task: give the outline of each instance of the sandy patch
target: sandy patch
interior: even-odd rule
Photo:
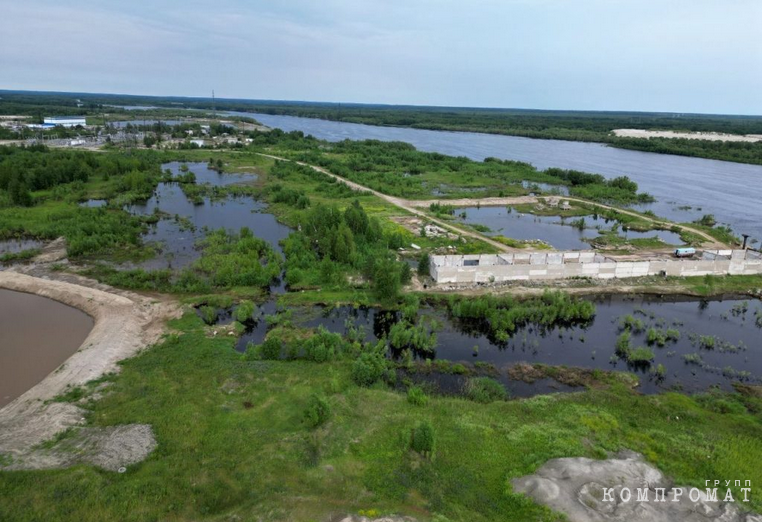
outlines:
[[[689,132],[659,131],[636,129],[614,129],[613,134],[619,137],[634,138],[642,138],[646,139],[653,138],[668,138],[672,139],[676,138],[713,141],[740,142],[757,142],[762,141],[762,135],[740,135],[710,132]]]
[[[158,341],[165,328],[166,319],[180,315],[180,308],[171,301],[153,299],[129,292],[118,291],[79,276],[51,273],[43,278],[12,271],[2,271],[0,275],[0,288],[31,293],[50,298],[82,310],[94,319],[94,327],[80,348],[57,369],[36,385],[0,410],[0,453],[11,457],[14,468],[39,467],[50,467],[52,461],[32,448],[54,437],[57,433],[82,424],[84,420],[84,411],[74,404],[48,401],[65,392],[69,387],[80,386],[105,374],[119,371],[118,361],[134,356],[141,350]],[[35,271],[35,266],[24,270]],[[84,446],[93,447],[89,442]]]
[[[561,458],[548,461],[532,475],[514,479],[512,483],[515,492],[526,494],[539,503],[565,514],[571,522],[669,522],[673,521],[694,522],[720,521],[725,522],[762,522],[762,517],[752,514],[741,514],[734,503],[709,500],[702,487],[698,501],[694,502],[689,498],[690,488],[673,485],[658,469],[646,462],[641,455],[631,452],[623,452],[618,456],[605,460],[596,460],[585,458]],[[638,488],[647,489],[649,502],[636,502]],[[666,502],[655,502],[656,488],[665,488]],[[605,499],[603,489],[613,488],[612,500]],[[624,489],[629,489],[633,497],[627,502],[620,500],[628,497]],[[669,494],[676,489],[683,490],[681,495]],[[733,494],[743,494],[737,487]],[[742,503],[743,497],[739,496],[735,501]]]

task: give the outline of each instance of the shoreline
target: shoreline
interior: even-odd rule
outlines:
[[[84,423],[83,410],[74,404],[51,400],[73,387],[83,385],[92,380],[119,370],[118,362],[133,356],[158,341],[165,330],[165,320],[179,315],[179,307],[169,300],[161,301],[118,290],[103,291],[98,283],[76,276],[62,276],[75,282],[37,277],[14,271],[0,271],[0,288],[42,296],[76,308],[92,317],[94,322],[92,329],[79,348],[55,370],[0,410],[0,453],[6,453],[21,461],[39,444],[72,427]],[[34,467],[38,462],[30,462]]]

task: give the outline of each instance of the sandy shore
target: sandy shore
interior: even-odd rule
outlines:
[[[108,373],[118,371],[118,361],[128,358],[159,340],[165,328],[165,319],[180,315],[179,307],[169,300],[156,300],[133,293],[113,290],[87,279],[72,275],[49,275],[63,280],[36,277],[13,271],[0,271],[0,288],[30,293],[53,299],[84,311],[94,319],[94,327],[80,348],[57,369],[36,385],[0,410],[0,453],[9,454],[17,462],[27,459],[34,461],[37,457],[31,453],[33,447],[53,437],[60,432],[84,422],[83,411],[73,403],[47,402],[66,391],[68,387],[79,386]],[[43,467],[31,462],[29,467]]]
[[[743,142],[757,142],[762,141],[762,135],[742,135],[728,134],[709,132],[688,132],[658,131],[635,129],[616,129],[612,131],[617,137],[638,138],[677,138],[712,141]]]

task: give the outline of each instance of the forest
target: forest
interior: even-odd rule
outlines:
[[[108,105],[148,105],[162,108],[157,114],[177,113],[181,108],[225,110],[316,118],[353,123],[450,131],[461,131],[500,134],[533,138],[605,143],[620,148],[756,164],[762,164],[762,142],[750,143],[658,138],[647,139],[616,137],[610,131],[621,128],[739,134],[762,134],[762,116],[722,115],[679,113],[514,109],[388,105],[230,99],[136,96],[76,93],[45,93],[1,91],[3,98],[0,102],[0,114],[26,114],[40,117],[44,113],[55,112],[61,114],[101,114],[106,107],[111,112],[127,112]],[[78,100],[84,107],[77,107]]]

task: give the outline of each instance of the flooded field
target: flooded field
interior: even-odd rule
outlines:
[[[680,389],[690,392],[702,391],[716,385],[728,390],[733,381],[762,383],[762,302],[751,300],[702,301],[691,299],[643,297],[609,296],[596,299],[597,314],[589,324],[540,328],[531,325],[520,329],[505,343],[497,341],[477,324],[463,323],[452,319],[442,310],[424,307],[419,314],[437,322],[437,343],[433,358],[459,362],[493,364],[499,371],[498,377],[514,395],[526,395],[571,389],[548,378],[529,384],[509,378],[505,368],[520,363],[541,363],[549,365],[634,372],[641,381],[639,390],[645,393],[654,393],[668,389]],[[311,328],[322,327],[333,333],[346,334],[351,328],[355,337],[371,342],[384,338],[393,324],[399,320],[397,312],[376,309],[340,306],[294,308],[292,320],[296,326]],[[250,322],[235,348],[240,352],[264,341],[268,328],[265,316],[276,313],[276,305],[271,301],[262,306],[258,320]],[[653,351],[651,362],[631,364],[616,353],[617,339],[624,330],[624,324],[630,324],[632,348],[643,347]],[[423,375],[448,392],[465,378],[456,375]],[[232,310],[218,310],[219,325],[233,322]],[[649,342],[649,329],[661,336]]]
[[[40,248],[44,245],[42,241],[31,239],[12,239],[8,240],[0,240],[0,257],[4,254],[15,253],[31,249]]]
[[[237,232],[241,227],[248,227],[257,236],[269,242],[276,250],[280,251],[279,241],[291,233],[289,228],[277,222],[273,215],[265,212],[266,205],[250,197],[229,197],[220,200],[204,197],[200,204],[190,201],[178,183],[160,183],[153,197],[143,204],[129,206],[127,210],[133,214],[150,215],[159,210],[169,216],[158,220],[143,237],[143,242],[156,244],[160,249],[160,254],[154,258],[140,264],[144,269],[183,268],[200,256],[195,246],[197,241],[205,236],[205,230],[224,229]],[[197,184],[208,184],[212,186],[223,186],[255,180],[257,175],[250,174],[220,173],[207,167],[206,163],[187,163],[188,171],[195,175]],[[183,163],[173,162],[163,165],[162,169],[169,169],[176,177],[185,173],[180,170]]]
[[[298,117],[232,111],[226,114],[253,117],[265,125],[287,131],[298,130],[329,141],[376,139],[386,141],[400,141],[412,144],[419,150],[466,157],[480,161],[488,156],[531,163],[541,170],[556,167],[601,174],[608,178],[626,175],[638,183],[641,190],[656,196],[657,202],[636,208],[642,210],[650,210],[671,221],[684,222],[699,218],[704,214],[715,214],[719,223],[728,224],[738,233],[749,233],[754,238],[762,241],[762,226],[756,218],[762,187],[756,181],[762,173],[762,166],[698,158],[620,149],[601,144],[473,133],[376,126]]]
[[[43,379],[74,353],[86,338],[93,326],[93,319],[77,309],[40,296],[0,289],[0,407],[7,404]]]
[[[485,235],[502,235],[510,238],[524,240],[542,240],[559,250],[583,250],[591,248],[589,241],[596,238],[599,231],[610,231],[616,222],[595,216],[585,216],[581,218],[563,218],[556,216],[538,216],[518,212],[507,207],[466,207],[455,209],[455,215],[460,216],[465,213],[464,223],[488,226],[490,231],[485,231]],[[667,245],[682,245],[679,234],[662,230],[653,230],[648,232],[620,231],[620,235],[628,239],[658,237]],[[584,228],[580,229],[571,223],[580,219],[584,219]]]

